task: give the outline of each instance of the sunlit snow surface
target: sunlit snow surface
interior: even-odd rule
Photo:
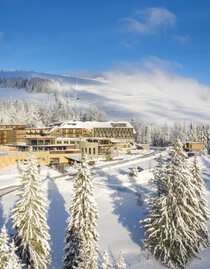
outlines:
[[[149,121],[153,123],[177,122],[181,120],[186,121],[196,121],[209,122],[210,114],[210,87],[190,78],[180,77],[162,70],[154,70],[146,71],[140,70],[131,72],[119,71],[114,70],[103,74],[102,78],[78,78],[74,77],[39,74],[32,72],[0,72],[0,77],[21,76],[28,78],[35,77],[41,77],[54,79],[60,85],[55,86],[59,93],[68,92],[72,99],[72,105],[82,108],[94,105],[106,111],[110,119],[122,120],[126,120],[134,117],[142,121]],[[0,89],[0,98],[14,98],[25,99],[29,98],[38,99],[46,98],[46,95],[40,94],[30,94],[18,89]]]
[[[154,165],[153,156],[140,160],[131,161],[127,164],[116,164],[103,168],[99,168],[92,171],[92,174],[96,198],[98,205],[100,214],[100,218],[98,222],[98,229],[100,237],[100,252],[107,250],[113,263],[114,263],[121,249],[122,249],[128,268],[135,269],[154,269],[165,268],[156,261],[148,252],[143,249],[143,241],[144,237],[143,230],[140,226],[139,221],[145,218],[147,210],[147,206],[144,201],[148,193],[151,189],[148,184],[148,180],[152,177],[152,172],[147,169]],[[54,180],[50,179],[45,181],[45,185],[48,190],[48,220],[52,240],[52,254],[53,260],[52,264],[49,268],[57,269],[62,268],[62,258],[64,243],[64,232],[68,215],[67,211],[71,202],[73,182],[71,178],[66,177]],[[0,211],[0,225],[2,226],[4,221],[7,221],[7,226],[11,235],[13,232],[11,227],[12,225],[9,216],[11,210],[17,197],[14,192],[2,197]],[[210,261],[210,248],[203,250],[199,255],[201,259],[195,259],[186,267],[190,269],[204,269],[208,268]],[[204,155],[200,160],[203,170],[208,200],[210,205],[210,158]],[[12,184],[13,180],[17,183],[17,172],[15,168],[1,169],[0,178],[0,184],[4,186]],[[138,178],[133,178],[129,176],[130,168],[137,165],[142,166],[145,170],[139,174]],[[60,174],[43,166],[41,173],[44,180],[49,175],[51,177]]]

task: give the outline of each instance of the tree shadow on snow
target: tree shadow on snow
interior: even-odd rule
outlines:
[[[202,177],[204,182],[204,184],[207,190],[210,191],[210,173],[208,172],[209,173],[205,172],[202,174],[204,176]]]
[[[130,178],[131,188],[122,185],[122,182],[114,175],[109,176],[104,170],[103,175],[107,178],[106,183],[110,189],[113,189],[114,191],[111,196],[113,203],[113,213],[118,216],[118,221],[124,227],[128,230],[130,238],[143,249],[143,240],[145,239],[144,234],[144,230],[140,222],[145,219],[147,211],[144,202],[145,196],[149,193],[148,189],[138,184],[134,180]]]
[[[0,197],[0,231],[3,226],[5,222],[5,219],[3,213],[2,203],[2,199]]]
[[[0,197],[0,230],[5,224],[8,231],[8,234],[12,236],[13,236],[15,232],[13,228],[13,224],[11,218],[11,211],[9,215],[10,216],[6,216],[5,217],[3,208],[2,204],[2,200]]]
[[[202,177],[204,181],[205,187],[206,187],[209,192],[210,190],[210,172],[209,168],[208,167],[210,166],[210,162],[209,158],[207,161],[206,158],[202,158],[202,162],[205,167],[208,168],[208,169],[205,169],[202,173]]]
[[[48,184],[48,197],[49,201],[48,222],[50,229],[51,239],[52,245],[51,249],[52,249],[51,255],[52,253],[52,262],[53,266],[50,268],[56,268],[54,269],[62,268],[62,262],[63,250],[65,245],[64,242],[66,225],[66,221],[68,217],[68,215],[65,209],[64,204],[65,206],[65,201],[59,191],[55,183],[52,179],[49,179]]]

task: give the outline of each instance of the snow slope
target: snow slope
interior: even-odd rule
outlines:
[[[134,160],[128,164],[124,163],[112,166],[108,170],[106,167],[93,169],[93,179],[97,203],[99,208],[100,216],[98,223],[98,229],[100,237],[100,249],[101,253],[107,250],[113,263],[115,262],[121,249],[122,249],[127,265],[128,269],[161,269],[166,268],[157,261],[143,248],[144,232],[138,221],[144,219],[147,213],[147,206],[145,202],[145,198],[151,190],[148,182],[152,175],[148,168],[154,165],[153,156],[144,159]],[[61,269],[62,265],[61,261],[63,252],[64,242],[64,232],[68,215],[67,211],[70,205],[72,195],[73,179],[67,177],[45,181],[48,189],[48,220],[52,241],[52,250],[53,264],[48,268]],[[2,228],[4,220],[9,220],[7,226],[12,234],[11,223],[9,216],[11,210],[17,197],[14,192],[1,198],[0,217],[0,224]],[[199,255],[201,259],[195,259],[186,267],[190,269],[204,269],[208,268],[210,261],[210,248],[202,251]],[[200,158],[204,174],[205,183],[207,188],[206,191],[209,204],[210,206],[210,158],[205,156]],[[10,181],[16,177],[17,171],[13,168],[1,172],[0,183],[5,184],[6,179]],[[142,166],[145,170],[136,178],[129,177],[130,168],[137,165]],[[48,171],[44,166],[41,173],[44,180],[48,174],[52,177],[58,174],[53,170]],[[210,232],[210,223],[207,224]],[[5,174],[5,180],[3,180],[3,174]]]
[[[40,100],[49,100],[49,94],[43,93],[30,93],[26,91],[24,90],[26,89],[22,89],[6,88],[0,88],[0,98],[3,99],[15,99],[13,98],[24,100],[29,100],[27,99],[35,100],[33,99]]]
[[[102,78],[89,78],[52,75],[50,74],[42,74],[33,72],[19,71],[9,72],[0,71],[0,77],[21,77],[30,78],[34,77],[51,78],[59,82],[60,91],[68,91],[72,93],[73,98],[77,97],[77,105],[81,107],[86,107],[89,105],[95,105],[105,110],[111,119],[129,119],[133,117],[139,118],[143,121],[147,121],[159,123],[179,121],[181,120],[190,121],[194,120],[198,121],[209,122],[210,114],[210,87],[200,83],[192,79],[181,77],[162,71],[151,70],[150,72],[141,70],[132,72],[118,71],[111,71],[104,74]],[[12,96],[16,98],[22,98],[22,91],[13,91],[7,96]],[[3,93],[2,88],[0,90],[0,97]]]

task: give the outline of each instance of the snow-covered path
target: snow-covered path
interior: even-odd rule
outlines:
[[[93,180],[95,192],[100,214],[100,218],[98,222],[98,230],[100,237],[100,249],[101,253],[107,249],[114,264],[121,248],[125,258],[129,269],[161,269],[165,268],[154,259],[148,252],[143,249],[144,232],[140,225],[139,221],[145,218],[147,211],[147,206],[145,202],[145,198],[150,190],[148,182],[153,173],[147,169],[154,165],[153,160],[153,155],[151,158],[139,160],[140,161],[127,164],[121,164],[114,167],[99,169],[95,169],[93,173]],[[49,269],[58,269],[62,268],[62,258],[64,243],[64,235],[68,214],[68,210],[71,200],[73,183],[72,178],[65,177],[54,180],[49,179],[47,183],[49,208],[48,215],[48,221],[50,228],[50,232],[52,239],[52,255],[53,261]],[[10,212],[17,198],[16,192],[1,197],[0,219],[1,228],[4,221],[8,219],[7,226],[12,234],[11,223],[9,216]],[[186,267],[189,269],[208,269],[210,261],[210,247],[200,253],[201,259],[194,259],[191,264]],[[207,197],[210,205],[210,158],[206,156],[199,158],[203,169],[205,183],[207,187]],[[129,176],[130,168],[137,165],[145,168],[136,179]],[[58,175],[58,173],[51,170],[49,172],[51,177]],[[47,169],[41,173],[47,174]]]

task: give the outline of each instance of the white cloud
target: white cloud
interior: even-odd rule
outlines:
[[[103,74],[106,83],[101,86],[90,85],[89,87],[85,86],[83,90],[92,94],[94,102],[95,100],[98,106],[106,110],[111,118],[120,119],[127,119],[134,117],[142,121],[148,121],[156,123],[172,123],[175,121],[195,121],[209,122],[210,114],[210,86],[203,84],[192,78],[182,76],[176,74],[176,68],[180,68],[178,63],[172,63],[154,57],[134,65],[124,63],[114,69],[110,70]],[[88,99],[87,97],[82,99]]]
[[[185,44],[191,41],[191,39],[189,35],[174,35],[174,40],[182,44]]]
[[[147,8],[136,12],[134,16],[121,19],[121,20],[124,24],[124,30],[131,32],[134,32],[145,35],[152,34],[156,33],[156,31],[161,31],[170,27],[174,26],[176,22],[176,15],[165,8]]]
[[[156,70],[160,70],[175,71],[183,68],[182,64],[178,62],[170,61],[158,58],[159,57],[152,56],[143,60],[143,67],[151,71]]]

